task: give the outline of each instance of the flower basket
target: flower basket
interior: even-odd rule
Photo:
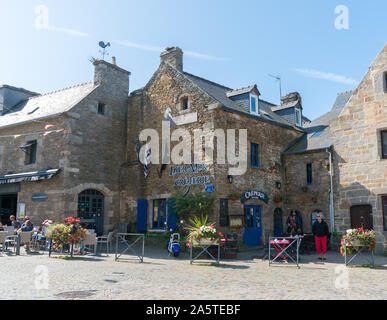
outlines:
[[[279,203],[283,201],[284,199],[284,197],[280,194],[277,193],[274,197],[273,200],[275,203]]]
[[[368,247],[368,251],[375,252],[376,246],[376,239],[374,231],[366,231],[362,228],[358,228],[360,229],[347,230],[347,234],[342,237],[341,242],[340,252],[344,257],[346,249],[347,254],[352,254],[360,249],[360,247]]]
[[[219,245],[221,239],[223,239],[223,235],[221,232],[217,232],[213,225],[206,225],[205,223],[200,226],[190,228],[190,232],[187,238],[186,246],[189,247],[194,246],[192,247],[197,247],[207,245]]]
[[[231,200],[240,200],[241,196],[236,190],[234,190],[228,195],[228,199]]]
[[[309,187],[307,186],[301,186],[300,188],[302,192],[307,193],[309,191]]]

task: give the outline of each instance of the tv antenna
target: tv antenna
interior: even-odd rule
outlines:
[[[106,44],[102,41],[100,41],[99,44],[99,46],[103,49],[99,51],[102,55],[102,59],[104,60],[105,59],[105,55],[110,55],[107,52],[107,47],[111,47],[110,42],[107,42]]]
[[[271,77],[275,79],[279,82],[280,96],[280,100],[281,102],[282,94],[282,82],[281,75],[277,75],[277,76],[271,74],[267,74]]]

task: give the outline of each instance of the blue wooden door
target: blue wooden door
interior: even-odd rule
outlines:
[[[138,200],[137,207],[137,222],[136,227],[137,231],[142,232],[147,231],[148,227],[147,219],[148,213],[148,201],[146,200]]]
[[[173,206],[174,204],[174,198],[170,198],[167,202],[168,213],[167,220],[168,230],[176,231],[177,229],[177,223],[178,217],[174,210]]]
[[[261,211],[261,207],[257,206],[245,206],[244,210],[245,224],[245,230],[243,236],[243,242],[250,247],[259,246],[262,244],[262,232]]]

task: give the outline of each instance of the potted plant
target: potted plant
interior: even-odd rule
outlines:
[[[347,234],[342,237],[341,242],[340,252],[344,257],[345,253],[345,241],[347,245],[346,250],[347,254],[353,254],[355,250],[359,250],[360,247],[368,247],[368,251],[374,252],[376,248],[376,239],[374,231],[365,231],[363,227],[358,229],[353,229],[347,230]]]
[[[300,186],[301,191],[305,192],[304,193],[308,192],[309,188],[309,186],[305,185],[301,185],[303,186]]]
[[[233,200],[240,200],[241,195],[234,189],[228,196],[228,199]]]
[[[280,172],[281,168],[281,167],[280,163],[276,162],[269,168],[270,171],[274,171],[278,173]]]
[[[224,237],[221,232],[217,232],[213,224],[208,224],[208,216],[203,216],[199,217],[195,217],[192,219],[190,219],[191,226],[188,228],[189,232],[186,242],[186,247],[191,247],[191,243],[193,246],[208,245],[213,244],[218,245],[220,240]]]
[[[279,203],[283,201],[284,199],[284,198],[280,193],[276,193],[274,197],[273,196],[273,201],[277,203]]]

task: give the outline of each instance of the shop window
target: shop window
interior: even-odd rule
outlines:
[[[164,230],[166,226],[165,227],[166,217],[166,199],[159,199],[153,201],[153,214],[152,225],[152,229],[157,230]]]
[[[255,168],[259,168],[259,145],[254,143],[251,143],[251,167]]]
[[[382,152],[382,157],[383,159],[387,159],[387,131],[381,131],[381,136]]]
[[[179,109],[184,110],[188,110],[189,108],[189,99],[186,95],[185,97],[182,97],[180,102],[181,104],[181,108]]]
[[[29,141],[24,147],[24,148],[26,155],[25,160],[25,164],[28,165],[35,164],[36,162],[37,145],[37,141],[35,140],[33,141]]]
[[[310,164],[307,164],[306,168],[307,176],[307,185],[312,185],[313,181],[313,180],[312,163],[308,163]]]
[[[99,103],[98,106],[98,114],[103,115],[105,115],[105,107],[106,105],[102,103]]]

